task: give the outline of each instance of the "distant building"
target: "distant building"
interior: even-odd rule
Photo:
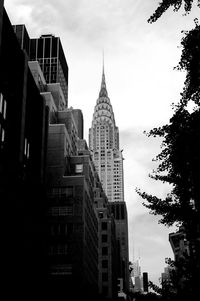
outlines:
[[[133,262],[132,267],[131,275],[134,287],[134,291],[139,292],[137,291],[141,292],[143,289],[143,280],[142,276],[140,263],[139,259]]]
[[[169,265],[164,268],[164,271],[165,272],[161,273],[161,282],[162,286],[169,282],[170,282],[171,277],[170,273],[172,269],[172,267],[170,267]]]
[[[148,273],[147,272],[143,272],[143,291],[147,293],[149,291],[148,278]]]

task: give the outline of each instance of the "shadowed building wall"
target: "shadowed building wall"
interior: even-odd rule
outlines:
[[[46,260],[45,255],[45,208],[44,193],[46,158],[47,130],[48,111],[46,108],[45,103],[38,90],[28,65],[28,59],[26,53],[22,51],[5,10],[1,7],[0,20],[1,27],[0,44],[0,153],[0,197],[3,205],[4,219],[4,231],[3,250],[5,251],[4,258],[6,264],[5,271],[3,268],[4,279],[9,285],[11,290],[6,293],[14,291],[16,296],[29,292],[34,288],[36,292],[44,281]]]

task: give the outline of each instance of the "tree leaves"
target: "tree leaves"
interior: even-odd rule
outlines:
[[[162,217],[159,222],[169,226],[173,225],[174,223],[179,224],[188,223],[188,218],[190,218],[196,214],[194,209],[191,205],[191,200],[193,200],[197,209],[199,205],[200,187],[199,189],[200,177],[199,169],[200,167],[200,157],[199,153],[200,149],[200,111],[199,109],[190,114],[185,108],[179,108],[174,114],[168,125],[163,126],[163,128],[154,129],[147,135],[158,136],[163,136],[162,151],[156,158],[159,164],[157,168],[150,176],[152,179],[168,183],[172,185],[171,193],[163,200],[161,199],[141,191],[140,189],[136,189],[136,191],[142,198],[146,200],[143,204],[146,208],[150,209],[150,213],[156,215],[161,215]]]
[[[200,25],[196,22],[196,27],[188,32],[185,32],[183,37],[181,43],[183,49],[180,61],[176,69],[186,71],[186,78],[182,95],[181,101],[181,105],[185,106],[191,99],[196,105],[200,105]]]
[[[148,20],[149,23],[152,23],[157,21],[168,8],[172,6],[174,11],[178,11],[181,7],[183,5],[184,5],[184,9],[186,14],[187,14],[191,11],[192,5],[194,1],[192,0],[161,0],[163,1],[159,3],[159,5],[153,14]],[[197,0],[197,6],[200,7],[200,0]]]

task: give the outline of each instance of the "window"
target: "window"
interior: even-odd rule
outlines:
[[[5,132],[3,128],[2,127],[1,138],[1,142],[4,142],[5,136]]]
[[[68,244],[60,244],[56,245],[51,245],[49,248],[48,254],[51,256],[54,255],[66,255],[68,250],[67,245]]]
[[[104,255],[108,255],[108,247],[102,247],[102,253],[103,257]]]
[[[64,216],[73,215],[73,207],[72,205],[68,205],[68,206],[57,207],[53,207],[49,208],[49,215],[52,216]]]
[[[82,173],[83,171],[83,164],[76,164],[75,167],[75,173]]]
[[[104,259],[103,261],[102,259],[102,268],[108,268],[108,260]]]
[[[64,231],[65,234],[67,235],[71,235],[73,232],[73,223],[68,223],[64,225],[65,230]]]
[[[107,230],[107,222],[102,222],[102,230]]]
[[[105,243],[108,241],[108,237],[107,234],[102,234],[102,242]]]
[[[52,266],[51,267],[51,275],[71,275],[72,273],[72,265],[70,264],[56,264]]]
[[[108,293],[108,287],[106,286],[102,286],[102,292],[105,297]]]
[[[66,188],[66,197],[73,197],[73,186],[69,186],[67,187]]]
[[[29,157],[29,152],[30,144],[28,142],[27,138],[25,138],[24,147],[24,154],[28,160]]]
[[[66,255],[67,253],[67,244],[58,244],[57,249],[57,254],[60,255]]]
[[[2,92],[1,94],[0,92],[0,113],[2,113],[4,119],[6,119],[7,106],[7,102],[3,96]]]
[[[101,210],[98,214],[99,218],[103,218],[103,212]]]
[[[3,96],[1,92],[0,94],[0,113],[2,113],[3,105]]]
[[[108,274],[106,273],[102,273],[102,279],[103,283],[104,281],[108,281]]]

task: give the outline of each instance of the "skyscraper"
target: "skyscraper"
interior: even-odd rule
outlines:
[[[56,37],[50,34],[48,35],[43,35],[39,38],[30,40],[30,60],[37,60],[39,63],[47,83],[60,83],[64,96],[65,96],[66,108],[68,104],[68,67],[62,45],[59,37]]]
[[[120,201],[124,201],[123,168],[123,159],[122,152],[119,148],[119,132],[118,128],[115,123],[114,113],[107,91],[105,79],[104,66],[103,67],[102,80],[99,95],[94,111],[92,123],[92,126],[89,130],[89,147],[92,153],[94,163],[97,170],[105,192],[110,202]]]
[[[63,49],[61,42],[59,37],[56,37],[51,34],[42,35],[38,38],[29,38],[29,35],[24,24],[17,25],[13,25],[14,30],[21,47],[26,53],[29,60],[34,61],[38,61],[39,63],[47,84],[60,83],[61,88],[65,98],[65,106],[68,107],[68,66]]]
[[[123,165],[123,156],[119,146],[119,130],[116,124],[113,110],[107,91],[104,68],[104,63],[103,65],[102,78],[100,90],[94,111],[92,125],[89,131],[89,146],[93,160],[103,186],[104,192],[106,193],[108,200],[108,205],[115,219],[116,229],[116,236],[119,243],[121,258],[121,268],[119,272],[119,278],[122,278],[124,282],[124,291],[128,290],[129,277],[128,264],[128,228],[126,204],[124,200],[124,188]]]

